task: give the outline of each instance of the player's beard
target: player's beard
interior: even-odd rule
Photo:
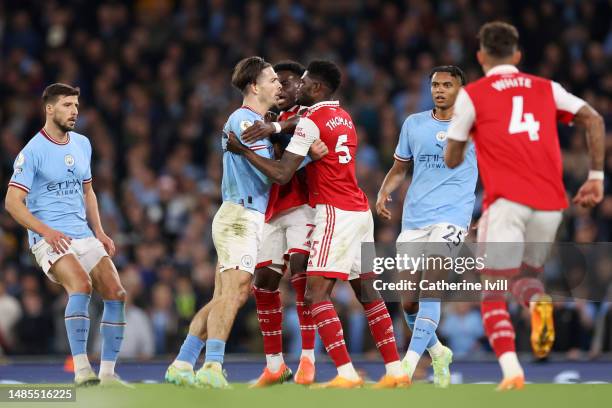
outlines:
[[[65,123],[61,123],[56,119],[54,117],[53,121],[55,124],[62,132],[66,133],[66,132],[74,130],[74,125],[70,126],[67,119]]]

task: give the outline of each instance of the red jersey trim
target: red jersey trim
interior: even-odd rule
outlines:
[[[263,145],[259,145],[257,146],[253,146],[249,147],[250,150],[255,151],[266,149],[267,149],[267,146]]]
[[[81,183],[85,184],[92,183],[92,178],[88,178],[90,179],[83,180],[83,182]]]
[[[256,264],[255,269],[257,269],[261,268],[266,267],[272,264],[272,260],[268,260]]]
[[[490,268],[486,268],[479,271],[483,275],[493,276],[510,277],[516,276],[519,272],[520,268],[495,269],[491,268]]]
[[[252,108],[247,105],[243,105],[239,108],[244,109],[246,109],[251,111],[255,113],[260,116],[262,116],[261,113],[258,112]]]
[[[287,252],[287,254],[300,253],[300,254],[309,255],[310,253],[311,252],[300,248],[290,248]]]
[[[319,255],[317,266],[322,267],[326,266],[334,230],[335,226],[335,208],[329,205],[326,205],[326,224],[324,236],[321,245],[321,252]]]
[[[28,193],[30,192],[30,189],[27,187],[19,183],[12,181],[7,184],[10,186],[12,186],[20,189]]]
[[[440,119],[436,117],[434,110],[431,110],[431,115],[434,120],[441,122],[449,122],[452,120],[450,119]]]
[[[521,269],[524,271],[526,271],[539,274],[543,273],[544,269],[544,267],[543,266],[537,267],[530,265],[524,262],[521,265]]]
[[[43,127],[40,131],[41,134],[47,139],[51,142],[57,145],[65,145],[69,143],[70,141],[70,135],[67,131],[67,138],[66,142],[60,142],[58,141],[52,137],[46,132],[44,128]]]
[[[349,280],[349,273],[344,272],[328,271],[315,270],[311,271],[312,270],[307,270],[306,274],[309,275],[318,276],[322,276],[328,278],[335,279],[339,279],[345,281]]]
[[[311,106],[308,110],[309,114],[314,112],[320,108],[325,107],[339,107],[339,101],[321,101]]]
[[[402,162],[409,162],[413,159],[412,158],[406,159],[408,158],[403,158],[399,156],[396,154],[393,155],[394,159]]]

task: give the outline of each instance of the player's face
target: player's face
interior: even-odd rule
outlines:
[[[269,107],[275,106],[278,102],[282,87],[276,74],[272,67],[268,67],[262,71],[257,80],[258,95],[261,102],[262,102]]]
[[[79,108],[78,96],[74,95],[75,96],[59,96],[55,104],[51,105],[48,105],[49,112],[52,116],[52,119],[57,126],[64,132],[70,131],[74,129],[78,115],[78,106]]]
[[[278,71],[277,74],[282,88],[279,99],[277,105],[280,110],[286,110],[292,107],[296,104],[297,96],[298,91],[301,83],[301,78],[294,73],[290,71]]]
[[[453,106],[458,93],[461,87],[460,79],[451,75],[449,72],[437,72],[432,76],[431,83],[431,91],[434,104],[436,108],[447,109]]]
[[[309,106],[313,105],[314,101],[312,94],[315,83],[309,76],[308,73],[302,77],[300,86],[299,87],[297,95],[297,103],[303,106]]]

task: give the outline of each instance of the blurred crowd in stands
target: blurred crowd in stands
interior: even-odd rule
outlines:
[[[221,157],[220,131],[228,115],[241,104],[241,94],[230,86],[231,67],[244,56],[261,55],[273,63],[290,58],[306,64],[313,58],[331,59],[341,65],[345,77],[337,97],[356,122],[360,141],[357,166],[360,183],[373,205],[378,188],[391,164],[401,124],[408,114],[432,108],[428,75],[432,66],[458,64],[472,81],[483,75],[475,59],[477,30],[482,23],[500,18],[518,25],[524,57],[520,69],[556,80],[587,101],[605,118],[607,131],[606,200],[593,210],[569,207],[558,240],[579,243],[606,242],[612,239],[612,37],[610,1],[604,0],[495,1],[491,0],[338,0],[332,1],[300,0],[243,1],[235,0],[141,0],[137,1],[27,0],[0,3],[0,194],[3,198],[19,150],[43,126],[41,92],[51,82],[64,82],[81,88],[80,112],[76,130],[90,138],[94,151],[92,170],[104,226],[117,245],[116,264],[128,293],[127,328],[121,356],[140,360],[177,352],[193,314],[212,296],[216,259],[211,237],[211,221],[220,203]],[[26,233],[3,209],[0,215],[0,349],[5,354],[68,354],[63,318],[66,295],[36,268],[27,246]],[[588,293],[583,299],[556,304],[558,330],[555,350],[568,358],[590,358],[612,350],[612,315],[606,302],[590,302]],[[438,331],[459,358],[486,355],[491,351],[484,337],[477,303],[448,302]],[[338,284],[335,296],[352,354],[376,355],[362,311],[346,285]],[[583,130],[562,126],[560,136],[568,197],[574,194],[587,176],[589,163]],[[262,353],[261,337],[252,299],[240,312],[228,344],[228,351]],[[287,351],[298,354],[300,341],[293,294],[285,281],[283,286]],[[376,221],[376,242],[393,243],[399,231],[405,185],[390,204],[395,218],[389,222]],[[529,320],[518,306],[512,316],[517,323],[517,350],[528,351]],[[600,289],[612,303],[612,263],[602,265]],[[410,337],[397,304],[391,305],[401,346]],[[92,337],[96,338],[100,299],[92,303]],[[92,352],[99,350],[95,340],[90,342]],[[477,203],[474,221],[482,210]]]

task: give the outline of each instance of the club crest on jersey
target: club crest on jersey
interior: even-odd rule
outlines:
[[[15,162],[15,166],[17,167],[21,167],[24,163],[25,161],[25,157],[23,153],[21,152],[20,152],[17,157]]]
[[[241,258],[241,262],[243,266],[247,268],[251,268],[253,265],[253,257],[250,255],[245,255]]]
[[[241,131],[245,131],[248,128],[254,124],[250,121],[246,120],[240,122],[240,127]]]
[[[74,166],[75,162],[75,161],[72,155],[68,154],[66,155],[65,155],[64,159],[66,166],[70,167]]]
[[[438,131],[436,135],[436,139],[441,142],[446,140],[447,136],[447,133],[444,131]]]

